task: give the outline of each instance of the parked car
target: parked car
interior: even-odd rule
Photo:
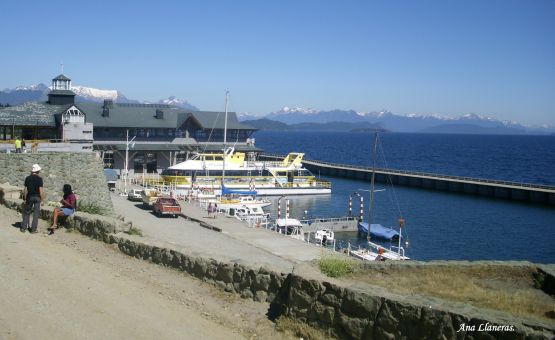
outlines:
[[[142,201],[141,190],[139,189],[132,189],[132,190],[128,192],[128,200],[133,201]]]
[[[118,175],[116,171],[112,169],[107,168],[103,170],[107,181],[108,187],[110,191],[115,191],[116,189],[116,185],[118,177]]]
[[[173,198],[167,197],[161,197],[156,200],[153,206],[153,213],[159,216],[166,215],[170,215],[176,218],[181,212],[181,207],[177,200]]]

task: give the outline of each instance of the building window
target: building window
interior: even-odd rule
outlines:
[[[154,153],[147,153],[146,156],[146,168],[148,173],[153,173],[157,172],[157,155]]]
[[[63,123],[84,123],[85,117],[83,113],[74,106],[72,106],[65,112],[62,119]]]
[[[176,164],[183,162],[186,160],[187,160],[187,152],[185,152],[181,151],[177,153],[175,157]]]
[[[113,169],[114,167],[114,156],[113,151],[108,151],[104,152],[103,162],[104,164],[104,168],[108,168]]]
[[[144,168],[145,160],[145,155],[142,153],[137,153],[134,158],[134,164],[133,168],[135,173],[142,173]]]

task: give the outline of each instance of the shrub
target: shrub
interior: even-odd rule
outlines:
[[[340,277],[350,273],[354,272],[356,268],[356,264],[353,260],[339,256],[333,255],[322,255],[318,263],[320,270],[325,274],[330,277]]]
[[[136,227],[130,226],[130,227],[127,231],[123,231],[126,233],[130,235],[137,235],[142,237],[143,235],[142,231],[141,229]]]
[[[81,211],[84,212],[91,214],[102,215],[108,215],[108,211],[105,209],[91,202],[87,201],[78,200],[77,205],[77,211]]]

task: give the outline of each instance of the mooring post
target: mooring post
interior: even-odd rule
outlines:
[[[360,222],[362,222],[364,218],[363,216],[364,210],[364,199],[362,195],[360,195],[360,214],[359,218]]]

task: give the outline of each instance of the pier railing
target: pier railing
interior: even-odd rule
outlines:
[[[474,182],[495,185],[499,185],[527,189],[541,189],[549,191],[555,191],[555,186],[510,181],[461,176],[436,174],[436,173],[423,172],[402,170],[381,168],[377,168],[374,170],[378,173],[389,175],[400,175],[416,177],[426,177],[436,179],[444,179],[452,181],[467,182]],[[302,163],[322,167],[349,170],[349,169],[368,172],[372,172],[372,167],[356,165],[336,163],[318,160],[303,159]],[[273,154],[265,154],[261,157],[276,158],[283,158],[283,155]]]

